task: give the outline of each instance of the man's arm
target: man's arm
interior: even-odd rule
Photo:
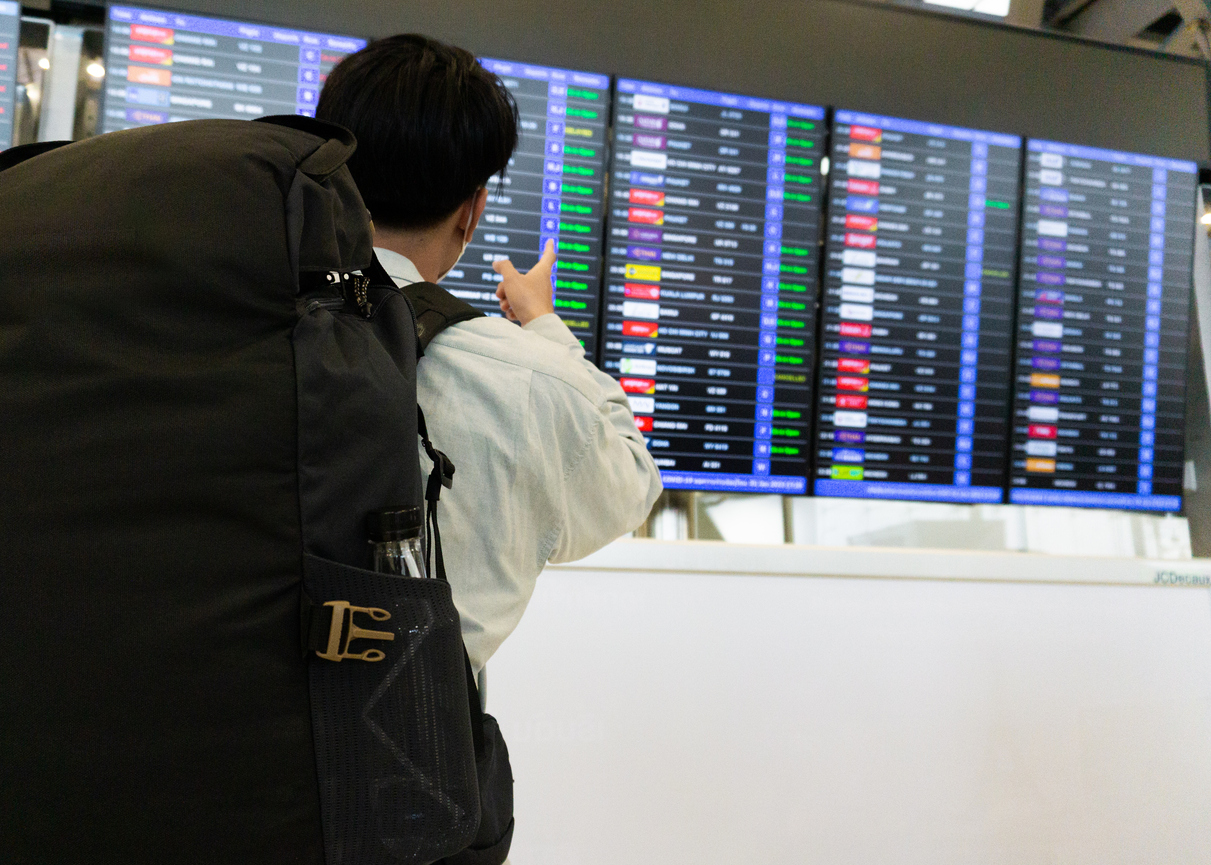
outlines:
[[[584,387],[561,386],[554,381],[536,381],[531,393],[530,420],[541,451],[534,455],[549,467],[545,485],[558,522],[558,534],[544,540],[540,553],[545,560],[558,562],[579,559],[642,524],[662,488],[659,473],[637,428],[625,394],[617,382],[586,359],[581,344],[555,314],[551,298],[550,272],[555,260],[554,244],[549,241],[539,263],[526,274],[521,274],[505,259],[493,264],[503,278],[497,292],[504,314],[528,330],[564,347],[570,364],[587,376]]]
[[[548,428],[534,433],[547,441],[575,442],[582,450],[559,454],[560,476],[550,475],[551,505],[556,510],[561,531],[552,541],[547,557],[552,562],[572,561],[583,557],[643,523],[662,488],[659,472],[636,425],[626,395],[618,383],[587,360],[579,341],[556,315],[548,314],[532,321],[525,329],[565,346],[569,362],[582,368],[592,382],[591,399],[583,389],[574,392],[566,385],[536,380],[531,390],[531,421],[537,425],[548,424]]]

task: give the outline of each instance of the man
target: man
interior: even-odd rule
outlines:
[[[458,467],[452,490],[443,492],[439,514],[447,570],[472,665],[479,671],[519,621],[545,563],[579,559],[642,523],[661,489],[660,477],[618,384],[587,361],[580,343],[554,313],[550,276],[556,253],[550,243],[536,267],[522,275],[506,260],[494,265],[503,278],[496,293],[506,318],[480,318],[454,325],[435,337],[418,367],[418,396],[432,440]],[[415,34],[386,38],[345,59],[330,75],[317,106],[317,117],[350,128],[359,142],[349,166],[374,220],[376,255],[397,284],[440,280],[458,261],[484,213],[489,179],[505,170],[517,142],[517,105],[499,78],[482,67],[469,52]]]

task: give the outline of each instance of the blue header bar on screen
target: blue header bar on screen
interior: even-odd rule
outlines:
[[[785,114],[792,116],[823,120],[825,116],[824,107],[765,99],[627,79],[618,79],[618,89],[620,93],[640,94],[696,103],[722,106],[761,112]]]
[[[1021,137],[1008,134],[976,130],[879,115],[875,115],[843,110],[838,110],[833,117],[836,123],[854,124],[907,133],[974,142],[1013,148],[1020,148],[1022,143]]]
[[[1113,162],[1124,164],[1197,174],[1198,170],[1196,163],[1187,161],[1156,156],[1115,151],[1078,145],[1039,140],[1029,140],[1028,151],[1051,153],[1082,159],[1090,159]]]
[[[295,30],[288,28],[133,7],[111,6],[109,16],[112,21],[184,30],[192,32],[327,49],[348,53],[358,51],[367,46],[366,40],[350,37]]]
[[[488,70],[500,76],[515,76],[523,78],[589,87],[603,91],[609,89],[609,76],[544,66],[485,58],[479,58],[479,62]]]

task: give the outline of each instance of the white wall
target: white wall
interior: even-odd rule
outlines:
[[[518,805],[513,865],[641,865],[645,863],[916,863],[942,865],[980,863],[1208,863],[1211,852],[1211,599],[1205,589],[759,575],[785,569],[786,548],[736,550],[710,545],[648,542],[619,543],[584,565],[544,573],[523,623],[490,664],[490,702],[512,750]],[[1077,560],[1053,573],[1082,578],[1129,573],[1122,560]],[[803,571],[849,571],[834,551],[797,550]],[[1005,564],[964,553],[948,569],[1002,572]],[[1018,556],[1024,578],[1048,578],[1033,556]],[[739,551],[744,575],[693,572],[725,569]],[[1201,561],[1186,569],[1211,572]]]

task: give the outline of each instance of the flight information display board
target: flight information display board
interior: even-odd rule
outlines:
[[[1012,444],[1011,503],[1177,511],[1181,506],[1189,300],[1192,282],[1197,170],[1195,163],[1051,142],[1031,140],[1028,149]]]
[[[492,269],[493,260],[507,257],[523,273],[536,263],[548,238],[557,242],[558,260],[553,286],[556,311],[580,340],[590,358],[596,358],[601,274],[605,156],[610,97],[608,76],[481,58],[484,67],[500,76],[518,102],[521,124],[519,143],[501,184],[499,177],[489,181],[489,201],[475,236],[461,260],[442,282],[443,288],[489,314],[501,315],[495,291],[500,278]]]
[[[617,81],[609,216],[603,367],[620,380],[667,488],[796,494],[807,492],[820,206],[820,167],[825,131],[823,108],[629,80]]]
[[[250,119],[265,115],[296,114],[312,116],[326,75],[343,57],[366,46],[365,39],[306,32],[268,25],[117,5],[109,7],[106,37],[106,76],[102,131],[107,132],[179,120],[211,118]]]
[[[837,110],[832,131],[833,166],[827,224],[815,481],[816,495],[985,503],[1002,502],[1004,489],[1021,156],[1020,137]]]
[[[0,0],[0,151],[12,146],[14,133],[17,57],[20,23],[20,4],[8,0]]]

